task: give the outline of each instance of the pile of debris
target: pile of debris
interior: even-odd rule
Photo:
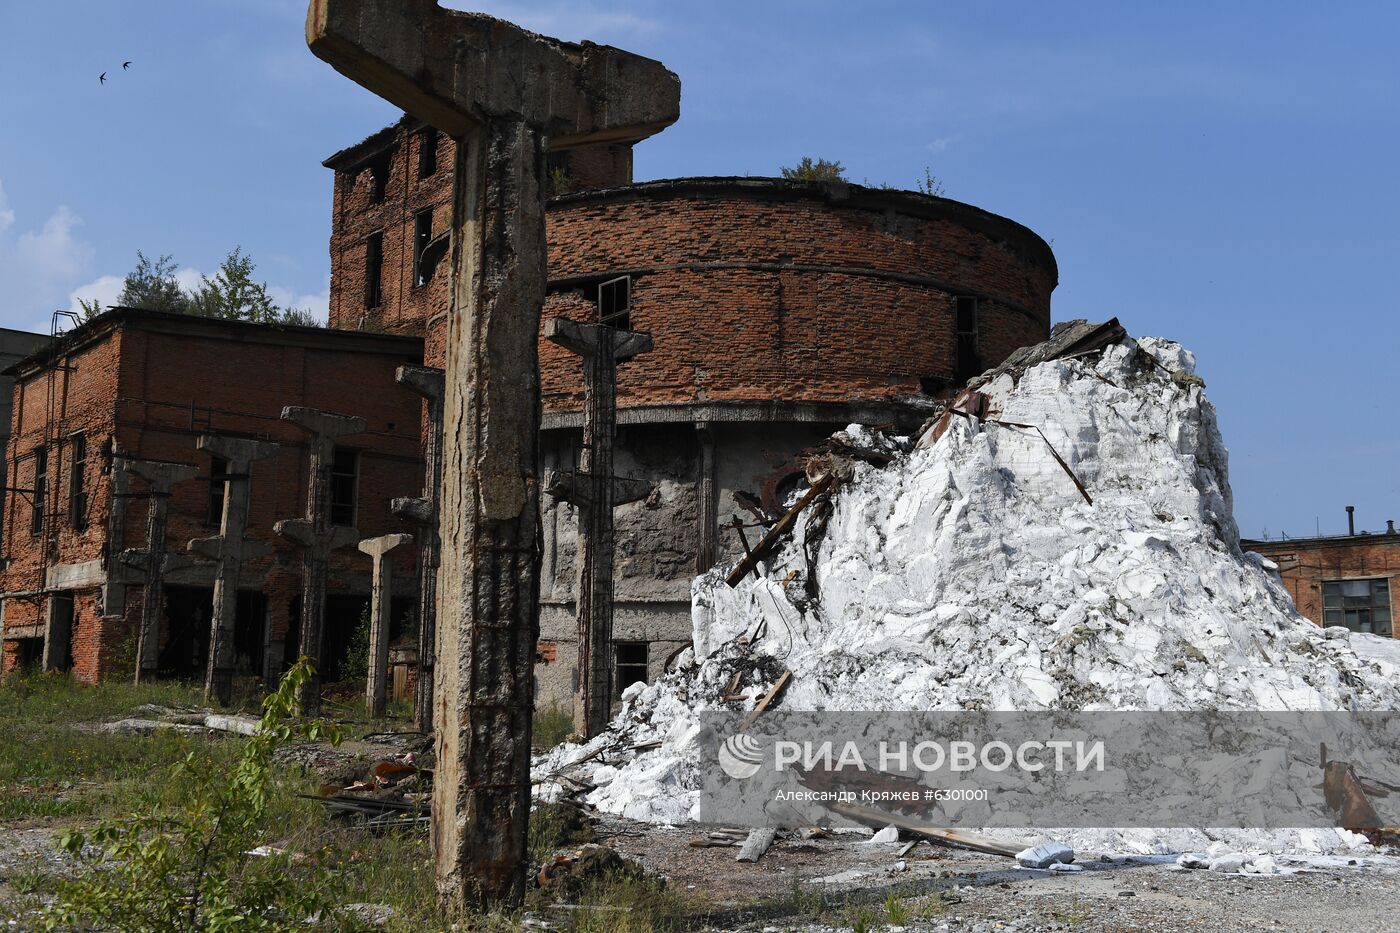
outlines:
[[[426,826],[430,821],[432,769],[419,767],[414,753],[410,752],[376,763],[363,778],[357,779],[344,786],[334,783],[322,784],[319,795],[297,795],[322,802],[330,817],[362,828],[377,829],[411,826]]]
[[[1318,627],[1298,614],[1269,560],[1241,550],[1232,511],[1226,452],[1192,354],[1172,341],[1129,338],[1113,320],[1100,326],[1074,322],[975,381],[915,438],[885,438],[854,425],[840,436],[844,445],[876,451],[880,458],[849,458],[817,475],[794,509],[734,573],[710,572],[693,587],[693,644],[658,683],[630,687],[611,730],[585,746],[561,746],[536,764],[539,779],[585,757],[589,763],[570,772],[588,802],[605,811],[651,822],[687,822],[698,795],[697,713],[710,709],[877,710],[1390,710],[1400,705],[1400,650],[1371,636]],[[1148,852],[1202,850],[1212,840],[1195,830],[1059,833],[1077,848]],[[1334,851],[1366,843],[1357,834],[1328,830],[1235,835],[1240,846],[1262,851]]]

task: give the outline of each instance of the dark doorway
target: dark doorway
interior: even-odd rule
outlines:
[[[363,672],[342,671],[344,661],[353,636],[367,615],[369,604],[369,596],[357,595],[331,595],[326,598],[325,624],[322,640],[322,679],[327,682],[335,682],[342,679],[342,674],[349,677],[363,677]]]
[[[263,676],[265,641],[267,617],[266,595],[259,591],[239,590],[235,626],[235,671],[240,675],[252,675]]]
[[[180,586],[165,586],[166,603],[165,624],[167,629],[165,641],[158,658],[158,670],[165,675],[177,677],[202,677],[206,669],[213,592],[211,588]]]
[[[213,594],[212,588],[180,586],[166,586],[166,623],[168,634],[158,662],[160,673],[176,677],[203,678],[207,669]],[[261,675],[263,666],[264,634],[266,627],[266,596],[259,591],[239,590],[234,632],[235,672],[239,675]]]
[[[337,594],[326,598],[325,626],[322,638],[322,656],[318,664],[324,683],[363,678],[366,672],[344,670],[344,662],[357,632],[368,619],[370,600],[367,595]],[[417,634],[416,599],[396,596],[391,601],[390,643],[404,636]],[[283,670],[289,668],[300,655],[300,596],[291,602],[289,616],[291,621],[284,643]]]
[[[72,667],[71,645],[74,619],[74,600],[71,592],[60,592],[50,595],[47,609],[49,616],[46,636],[49,641],[46,656],[43,660],[47,669],[57,671],[69,671]]]
[[[25,638],[16,640],[16,652],[17,668],[27,671],[36,669],[42,664],[43,648],[43,638]]]

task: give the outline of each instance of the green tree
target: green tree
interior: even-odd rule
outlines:
[[[184,313],[188,310],[189,298],[174,277],[179,268],[170,255],[162,255],[153,260],[138,249],[136,266],[124,278],[122,290],[116,300],[119,305],[163,312]],[[89,300],[79,298],[79,302],[84,320],[90,320],[104,311],[98,299]]]
[[[118,301],[118,305],[162,312],[190,314],[259,323],[314,327],[322,325],[309,310],[298,308],[281,308],[274,301],[266,284],[254,279],[255,263],[239,246],[226,256],[213,276],[201,276],[201,284],[190,290],[183,289],[175,277],[179,267],[170,255],[162,255],[153,261],[138,249],[138,260],[134,269],[126,275]],[[90,320],[103,312],[100,301],[79,298],[78,302],[85,320]]]
[[[256,268],[250,257],[238,246],[223,261],[213,277],[201,275],[201,282],[189,295],[189,313],[201,316],[247,321],[255,323],[278,323],[282,317],[282,311],[273,300],[265,283],[256,282],[252,276]]]
[[[281,310],[280,323],[293,326],[314,327],[321,327],[321,322],[315,318],[311,310],[299,308],[288,308]]]
[[[182,313],[188,310],[189,299],[175,278],[178,266],[170,255],[162,255],[153,261],[138,249],[138,261],[136,266],[125,278],[118,301],[121,305],[159,311]]]
[[[814,181],[840,181],[845,180],[845,167],[838,161],[831,161],[824,159],[813,160],[810,156],[804,156],[796,167],[783,166],[780,170],[784,179]]]

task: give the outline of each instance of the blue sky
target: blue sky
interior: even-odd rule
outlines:
[[[472,6],[562,38],[608,42],[663,60],[683,78],[682,121],[636,151],[638,179],[707,174],[769,174],[807,154],[841,160],[853,180],[913,185],[928,165],[952,196],[1024,222],[1051,242],[1061,265],[1054,318],[1119,316],[1132,333],[1171,336],[1195,350],[1229,445],[1238,519],[1246,534],[1343,532],[1345,504],[1356,504],[1359,527],[1378,530],[1400,514],[1400,443],[1393,432],[1400,339],[1392,287],[1400,243],[1397,161],[1400,8],[1388,4],[1051,3],[547,3]],[[84,296],[112,300],[137,251],[173,254],[189,274],[211,270],[234,244],[246,247],[283,301],[324,311],[332,177],[319,161],[394,119],[396,111],[309,56],[302,35],[303,5],[294,0],[0,0],[0,325],[47,331],[50,313]]]

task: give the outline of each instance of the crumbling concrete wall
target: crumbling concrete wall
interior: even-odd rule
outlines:
[[[646,479],[656,485],[652,497],[618,507],[614,561],[616,586],[614,641],[648,643],[649,680],[659,676],[668,657],[691,642],[690,590],[705,529],[701,500],[701,437],[693,423],[628,425],[619,431],[615,456],[615,474]],[[741,422],[707,426],[716,447],[714,528],[710,529],[719,562],[736,560],[743,548],[730,523],[735,514],[748,525],[756,518],[735,501],[734,492],[757,494],[763,483],[790,463],[794,452],[815,444],[843,425],[832,423],[769,424]],[[576,685],[577,635],[573,603],[577,578],[576,555],[577,509],[546,496],[542,501],[544,553],[541,575],[541,643],[536,666],[539,704],[570,706]],[[568,468],[577,456],[580,435],[574,430],[547,431],[542,449],[546,468]],[[764,533],[761,528],[746,529],[751,545]]]

